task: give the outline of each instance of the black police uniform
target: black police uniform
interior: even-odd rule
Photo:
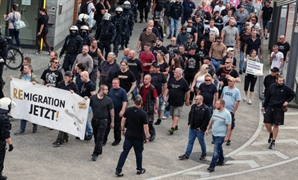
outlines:
[[[143,22],[143,18],[144,16],[146,23],[148,19],[148,14],[150,11],[151,0],[139,0],[138,9],[140,13],[140,22]],[[143,12],[145,13],[145,18],[143,13]]]
[[[133,12],[129,9],[125,9],[124,7],[122,15],[126,20],[127,18],[127,23],[124,29],[124,36],[122,38],[121,48],[122,50],[124,45],[127,48],[128,43],[129,45],[130,36],[131,36],[134,25],[134,16]]]
[[[80,32],[80,35],[82,39],[82,44],[83,46],[86,45],[90,46],[91,45],[90,42],[91,38],[92,40],[92,36],[88,33],[90,32]]]
[[[138,7],[138,3],[136,2],[133,1],[135,0],[130,0],[131,8],[132,13],[133,11],[134,17],[134,22],[136,23],[137,22],[138,12],[137,11]]]
[[[122,12],[121,14],[116,13],[116,15],[111,18],[111,22],[115,25],[116,31],[116,35],[114,43],[114,47],[113,51],[116,55],[117,56],[119,51],[118,50],[120,44],[121,46],[122,38],[124,37],[125,33],[125,28],[128,23],[127,19],[126,19],[122,16]]]
[[[0,58],[3,58],[5,60],[7,59],[8,51],[7,40],[2,36],[0,36]],[[1,62],[0,65],[0,98],[3,98],[4,96],[3,90],[2,92],[5,82],[3,81],[2,74],[3,74],[4,62]]]
[[[100,41],[98,46],[103,54],[103,50],[105,49],[105,59],[107,59],[107,54],[111,52],[111,45],[114,41],[116,36],[116,29],[114,25],[108,20],[103,20],[98,27],[96,33],[95,38]]]
[[[77,55],[81,53],[83,44],[83,40],[79,34],[77,33],[70,33],[65,39],[65,41],[60,53],[59,57],[61,58],[65,51],[66,53],[62,67],[63,68],[65,72],[72,69],[72,67]]]

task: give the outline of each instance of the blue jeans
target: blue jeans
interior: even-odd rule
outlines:
[[[206,144],[204,140],[204,131],[200,131],[196,129],[189,128],[189,132],[188,143],[185,154],[184,155],[188,157],[189,157],[192,151],[195,139],[198,138],[199,143],[200,143],[202,154],[202,155],[206,155]]]
[[[25,132],[27,120],[21,119],[20,128],[21,131],[24,132]],[[38,125],[34,124],[33,124],[34,127]]]
[[[180,20],[171,18],[170,30],[170,34],[168,35],[172,36],[170,35],[176,36],[177,31],[178,29],[179,21]],[[174,28],[174,32],[173,30]]]
[[[243,25],[245,24],[239,24],[237,23],[238,34],[240,34],[240,33],[243,28]]]
[[[138,93],[137,89],[138,91],[138,86],[140,82],[140,79],[137,79],[136,82],[136,86],[132,92],[132,96],[133,100],[135,97]]]
[[[167,117],[167,119],[170,115],[170,112],[166,110],[164,110],[163,116]],[[169,103],[167,101],[165,107],[167,107]]]
[[[18,31],[14,29],[9,29],[9,37],[10,35],[12,39],[10,41],[10,45],[13,46],[13,40],[15,37],[17,47],[21,47],[20,46],[19,31]]]
[[[163,110],[161,110],[161,109],[164,101],[163,96],[159,96],[159,103],[158,112]]]
[[[286,62],[284,60],[284,62],[280,71],[280,75],[283,75],[284,67],[284,66]]]
[[[93,132],[90,122],[88,121],[88,117],[91,112],[91,110],[92,110],[90,106],[89,105],[87,120],[86,124],[85,137],[92,134]]]
[[[224,139],[225,137],[214,136],[212,135],[213,140],[214,144],[214,151],[210,165],[210,167],[215,167],[217,162],[224,162],[224,157],[223,153],[222,144],[224,143]]]
[[[133,147],[135,152],[136,160],[137,170],[142,170],[142,153],[144,148],[143,141],[141,140],[131,140],[127,138],[126,137],[123,146],[123,150],[121,154],[120,155],[116,169],[116,172],[122,172],[122,168],[124,165],[126,159],[129,153],[131,148]]]
[[[244,58],[244,52],[242,51],[240,51],[240,59],[239,66],[239,70],[243,71],[244,65],[244,60],[245,56]]]
[[[216,72],[220,69],[220,65],[221,61],[218,61],[214,59],[210,59],[212,60],[212,64],[213,64],[216,70]]]

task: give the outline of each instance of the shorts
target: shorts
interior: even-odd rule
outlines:
[[[164,100],[163,96],[159,96],[159,101],[158,112],[162,111],[162,108]]]
[[[173,117],[180,117],[182,110],[182,106],[177,107],[173,106],[170,106],[170,115]]]
[[[268,28],[270,20],[264,20],[262,21],[263,23],[263,29],[268,29],[269,27]]]
[[[267,108],[266,109],[264,117],[264,123],[271,123],[269,124],[273,123],[275,125],[283,125],[284,123],[284,112],[282,111],[282,107],[270,107],[270,106]]]
[[[233,113],[231,112],[230,111],[231,115],[232,122],[231,126],[231,130],[233,130],[235,126],[235,118]]]

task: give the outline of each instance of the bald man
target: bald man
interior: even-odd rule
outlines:
[[[145,32],[147,28],[147,27],[151,27],[152,29],[152,33],[153,33],[157,36],[155,37],[160,37],[160,34],[157,28],[154,27],[154,21],[153,20],[149,20],[148,22],[148,26],[142,30],[144,31],[142,32]]]
[[[129,59],[128,55],[129,57],[130,49],[129,48],[125,48],[123,52],[124,57],[123,55],[122,60],[123,61],[124,60],[128,60]]]
[[[156,134],[155,129],[153,125],[154,118],[154,114],[157,114],[157,112],[159,105],[159,100],[157,92],[155,88],[151,83],[151,76],[149,75],[145,75],[144,78],[144,84],[141,88],[139,93],[141,96],[143,100],[142,109],[146,112],[148,117],[149,131],[150,135],[149,140],[150,142],[154,140]]]

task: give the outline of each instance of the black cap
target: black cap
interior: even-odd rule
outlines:
[[[156,61],[154,62],[153,62],[152,66],[156,68],[161,67],[159,65]]]
[[[189,50],[196,50],[196,47],[193,45],[192,44],[189,48]]]
[[[203,60],[206,59],[210,61],[211,61],[211,58],[208,56],[207,56],[203,58]]]
[[[65,73],[65,77],[66,76],[72,77],[73,75],[71,71],[66,71]]]
[[[186,26],[182,26],[181,29],[182,30],[186,30],[188,28]]]
[[[270,70],[273,72],[279,72],[279,68],[275,67],[274,67]]]
[[[188,39],[192,38],[193,40],[193,37],[190,33],[188,37],[187,36]]]
[[[179,49],[174,49],[173,53],[174,52],[176,54],[180,55],[180,53],[181,53]]]
[[[210,29],[211,28],[207,27],[206,26],[205,31],[210,31]]]

